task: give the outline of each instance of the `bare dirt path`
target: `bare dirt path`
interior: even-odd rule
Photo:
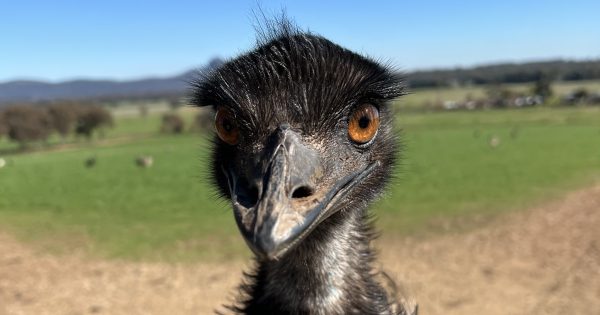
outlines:
[[[504,221],[492,223],[472,232],[423,240],[382,240],[380,260],[384,269],[401,284],[403,289],[419,302],[421,314],[600,314],[600,185],[568,194],[564,199],[523,212],[510,215]],[[9,235],[0,233],[0,315],[9,314],[208,314],[231,297],[245,263],[239,261],[216,263],[180,264],[142,263],[91,260],[77,254],[70,256],[54,256],[40,252],[17,241]]]
[[[395,257],[386,247],[382,255],[384,267],[415,296],[424,314],[600,314],[600,185],[591,188],[571,193],[561,200],[523,212],[510,215],[507,219],[466,234],[444,237],[424,242],[404,241]]]

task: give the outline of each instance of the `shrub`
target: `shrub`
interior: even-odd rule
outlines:
[[[99,129],[105,127],[109,127],[113,125],[113,119],[111,113],[103,107],[92,105],[87,106],[81,106],[77,112],[77,122],[76,126],[75,131],[77,135],[82,135],[88,138],[91,138],[94,132]]]
[[[77,120],[77,116],[78,108],[76,104],[64,102],[65,103],[59,103],[53,104],[48,107],[48,113],[51,119],[52,127],[56,131],[64,138],[68,135],[74,130]]]
[[[184,129],[184,122],[182,118],[176,114],[170,113],[163,115],[162,120],[161,132],[165,133],[178,134],[182,133]]]
[[[500,85],[489,85],[486,89],[486,93],[489,106],[495,108],[504,108],[508,106],[511,97],[513,97],[513,93],[508,89]]]
[[[15,106],[6,109],[3,114],[3,119],[6,124],[6,133],[10,139],[19,143],[22,148],[26,147],[30,142],[46,140],[52,131],[52,126],[51,119],[46,110],[42,108],[25,105]]]
[[[540,75],[539,79],[535,81],[535,82],[532,88],[532,92],[534,95],[538,95],[544,98],[545,101],[548,98],[553,95],[553,92],[551,84],[551,80],[546,76]]]
[[[205,108],[200,108],[198,114],[194,117],[193,123],[191,127],[192,131],[207,132],[213,130],[214,124],[214,114],[211,109]]]

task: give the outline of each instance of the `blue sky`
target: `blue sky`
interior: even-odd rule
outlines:
[[[283,9],[302,29],[309,29],[353,50],[381,59],[390,61],[400,69],[407,70],[440,67],[466,66],[503,61],[523,61],[556,58],[580,59],[600,57],[600,1],[529,1],[525,0],[483,1],[271,1],[264,0],[238,1],[68,1],[18,1],[0,0],[0,82],[15,79],[39,79],[57,81],[79,78],[129,79],[150,76],[169,76],[198,66],[217,56],[228,58],[250,49],[254,42],[254,12],[260,7],[268,15],[278,14]]]

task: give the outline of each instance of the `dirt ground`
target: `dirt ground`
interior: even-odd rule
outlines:
[[[600,314],[600,185],[568,194],[564,199],[529,210],[509,215],[501,221],[496,221],[471,232],[437,237],[424,240],[384,240],[379,243],[381,249],[380,264],[401,285],[404,292],[419,303],[421,314]],[[208,314],[233,297],[245,262],[183,264],[139,263],[91,260],[77,254],[70,256],[51,256],[20,243],[6,233],[0,233],[0,315],[9,314]]]

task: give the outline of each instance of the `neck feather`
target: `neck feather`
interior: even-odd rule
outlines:
[[[369,244],[374,237],[373,229],[365,209],[354,211],[339,211],[323,222],[299,245],[281,259],[276,261],[259,261],[255,273],[248,276],[248,284],[241,286],[248,300],[237,310],[245,314],[390,314],[387,295],[380,285],[373,279],[375,273],[371,266],[374,256]]]

